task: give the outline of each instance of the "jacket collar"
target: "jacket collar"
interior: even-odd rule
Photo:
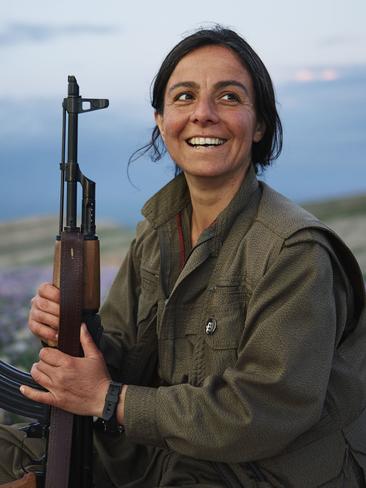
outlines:
[[[144,217],[151,223],[152,227],[156,229],[168,222],[178,214],[190,201],[189,193],[186,181],[183,173],[181,173],[167,184],[147,201],[143,207],[141,212]]]
[[[148,200],[142,209],[142,214],[151,224],[156,229],[165,224],[175,217],[182,210],[190,203],[190,199],[188,187],[185,179],[184,174],[180,174],[171,181],[152,197]],[[243,182],[238,191],[230,203],[219,215],[216,220],[202,235],[199,242],[206,240],[216,235],[220,235],[222,240],[224,240],[235,219],[248,205],[253,195],[258,189],[258,183],[253,165],[251,165]]]
[[[202,238],[204,238],[206,233],[207,232],[211,233],[211,237],[218,237],[214,240],[216,251],[217,252],[226,238],[235,221],[239,216],[247,222],[247,226],[250,226],[257,210],[257,206],[259,199],[259,185],[253,164],[249,168],[244,180],[238,191],[229,204],[218,216],[213,225],[202,234]],[[252,205],[254,195],[258,195],[254,205]]]

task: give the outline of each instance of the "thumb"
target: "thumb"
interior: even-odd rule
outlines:
[[[85,323],[81,323],[80,336],[80,340],[81,344],[84,354],[85,357],[93,357],[100,356],[100,350],[99,350],[94,342],[92,337],[89,332]]]

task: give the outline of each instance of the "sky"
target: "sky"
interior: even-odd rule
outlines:
[[[285,129],[284,154],[266,179],[291,198],[302,200],[366,191],[363,175],[366,143],[364,134],[366,103],[363,87],[366,79],[366,2],[362,0],[286,0],[251,2],[241,0],[168,2],[163,0],[124,2],[120,0],[92,1],[2,0],[0,20],[0,59],[2,68],[0,83],[0,220],[55,209],[52,199],[57,187],[46,187],[42,179],[53,179],[45,160],[57,167],[61,127],[60,105],[67,88],[67,74],[77,75],[83,97],[111,99],[109,111],[83,115],[80,154],[85,155],[106,200],[103,213],[116,217],[119,206],[130,205],[132,217],[125,220],[133,222],[144,200],[172,176],[168,161],[148,168],[142,165],[135,170],[139,191],[129,183],[126,170],[127,154],[145,143],[153,123],[153,116],[149,102],[150,84],[164,56],[183,36],[197,28],[217,22],[233,28],[244,36],[262,58],[272,76]],[[349,164],[349,171],[343,175],[345,159]],[[121,177],[119,187],[112,184]]]
[[[0,24],[0,45],[2,62],[7,68],[2,73],[0,84],[3,93],[16,97],[59,95],[62,90],[66,72],[77,72],[80,78],[85,79],[93,92],[103,88],[111,96],[130,101],[137,95],[139,104],[148,99],[148,87],[164,55],[185,34],[202,25],[218,22],[236,29],[253,45],[269,69],[275,82],[290,80],[309,80],[313,76],[336,77],[337,67],[364,63],[366,38],[364,23],[366,16],[366,2],[362,0],[319,0],[298,1],[288,0],[249,2],[244,0],[208,1],[187,0],[183,3],[169,2],[164,0],[124,2],[117,0],[96,1],[88,0],[53,2],[46,0],[2,1]]]

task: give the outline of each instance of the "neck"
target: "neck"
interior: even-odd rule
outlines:
[[[220,178],[216,179],[200,178],[193,177],[190,175],[185,175],[189,189],[192,205],[191,240],[193,246],[195,245],[201,233],[213,223],[221,212],[227,207],[237,192],[246,175],[246,170],[241,178],[232,178],[225,182]]]

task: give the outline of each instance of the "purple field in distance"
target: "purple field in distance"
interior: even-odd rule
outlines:
[[[30,333],[27,326],[27,322],[31,298],[35,295],[39,283],[52,281],[52,267],[33,266],[31,267],[23,267],[5,268],[0,270],[0,359],[1,359],[13,365],[28,370],[38,355],[40,345],[38,340]],[[101,268],[101,290],[102,302],[110,286],[117,271],[117,267],[110,266]]]

